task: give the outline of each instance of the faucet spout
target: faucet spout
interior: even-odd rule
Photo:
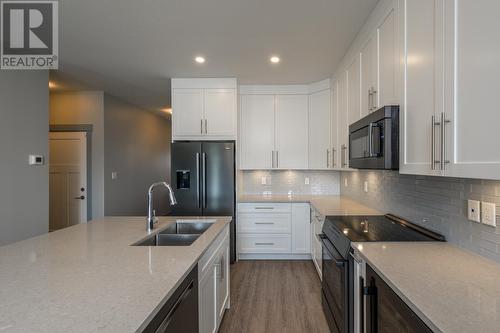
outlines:
[[[151,185],[148,190],[148,208],[147,227],[148,231],[149,231],[153,230],[154,226],[155,222],[156,224],[157,219],[154,212],[153,205],[153,195],[154,189],[158,186],[163,186],[167,188],[169,195],[169,200],[171,205],[176,205],[177,203],[172,187],[167,183],[165,182],[156,182]]]

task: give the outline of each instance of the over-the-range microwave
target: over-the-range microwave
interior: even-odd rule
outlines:
[[[385,106],[357,121],[349,126],[349,165],[351,168],[362,169],[399,170],[399,106],[392,105],[390,106]]]

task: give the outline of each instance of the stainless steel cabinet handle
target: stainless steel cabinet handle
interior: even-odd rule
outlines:
[[[436,132],[435,134],[436,126],[440,126],[440,122],[436,122],[435,116],[433,115],[431,119],[432,120],[431,125],[431,170],[436,170],[436,164],[438,164],[441,162],[438,160],[436,160],[436,146],[435,148]]]
[[[262,206],[263,207],[258,206],[260,207],[255,207],[255,209],[260,210],[270,210],[274,209],[274,207],[270,207]]]
[[[255,222],[256,225],[274,225],[274,222]]]
[[[275,243],[255,243],[255,245],[260,246],[267,246],[265,245],[270,246],[275,245]]]
[[[74,197],[74,199],[80,200],[84,200],[85,198],[86,197],[82,195],[78,197]]]
[[[330,158],[329,154],[330,152],[328,148],[326,151],[326,164],[327,166],[325,167],[329,168],[330,167],[329,162],[330,162]]]
[[[275,168],[275,152],[273,149],[272,154],[272,168]]]
[[[441,170],[445,170],[446,164],[451,163],[446,158],[447,153],[446,152],[446,125],[451,122],[447,119],[446,121],[446,116],[444,112],[442,112],[441,115],[441,166]]]
[[[203,134],[203,119],[200,119],[200,134]]]
[[[219,262],[220,268],[220,280],[223,280],[225,275],[225,259],[223,255],[220,260],[220,264]]]
[[[332,149],[332,167],[335,168],[336,166],[336,158],[335,160],[336,154],[336,150],[333,146]]]
[[[346,167],[348,166],[347,159],[347,147],[344,143],[342,146],[342,167]]]
[[[279,168],[279,151],[276,151],[276,168]]]
[[[378,106],[377,100],[376,97],[378,94],[377,90],[374,88],[372,88],[372,94],[373,106],[373,110],[376,110]]]
[[[205,119],[205,134],[208,134],[208,121],[209,120]]]
[[[369,88],[368,93],[368,107],[370,113],[373,109],[373,93],[372,88]]]

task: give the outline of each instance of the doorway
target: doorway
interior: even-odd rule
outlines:
[[[88,194],[87,177],[87,132],[81,131],[67,131],[63,132],[49,132],[49,149],[50,153],[49,162],[49,231],[53,231],[81,223],[86,223],[88,218],[87,211]]]

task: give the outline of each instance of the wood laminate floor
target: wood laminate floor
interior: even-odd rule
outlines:
[[[241,261],[231,266],[231,308],[225,314],[219,332],[224,333],[248,332],[255,333],[278,333],[282,332],[293,333],[299,333],[329,332],[326,320],[324,316],[321,304],[321,284],[313,263],[309,261]]]

